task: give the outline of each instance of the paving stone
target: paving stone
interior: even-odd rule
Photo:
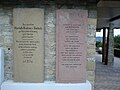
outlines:
[[[114,57],[114,64],[108,65],[104,65],[100,62],[102,62],[102,55],[98,54],[96,54],[96,69],[95,74],[96,72],[95,81],[95,86],[94,90],[120,90],[120,76],[119,78],[120,74],[120,63],[119,60],[120,62],[120,58],[118,58]],[[118,66],[114,65],[117,63],[118,64],[119,63],[119,65]]]

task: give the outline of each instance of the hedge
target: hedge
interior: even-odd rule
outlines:
[[[120,57],[120,49],[116,48],[114,48],[114,56]]]

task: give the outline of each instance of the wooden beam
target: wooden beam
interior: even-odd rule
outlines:
[[[120,1],[111,1],[113,0],[109,1],[104,1],[102,0],[98,2],[97,7],[120,7]]]
[[[117,16],[112,18],[108,21],[112,22],[116,20],[120,19],[120,15]]]

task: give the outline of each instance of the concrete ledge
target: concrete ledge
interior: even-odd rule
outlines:
[[[2,82],[1,89],[2,90],[91,90],[91,85],[89,81],[86,81],[86,83],[79,83],[71,84],[59,83],[51,82],[37,83],[18,83],[11,81],[7,81],[3,83]]]
[[[0,48],[0,86],[4,80],[4,54],[3,49]]]

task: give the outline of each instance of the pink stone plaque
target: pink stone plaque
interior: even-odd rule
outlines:
[[[86,82],[86,64],[87,42],[87,17],[88,15],[86,10],[75,10],[69,9],[67,10],[57,10],[56,14],[57,16],[56,34],[56,81],[60,83],[82,83]]]

